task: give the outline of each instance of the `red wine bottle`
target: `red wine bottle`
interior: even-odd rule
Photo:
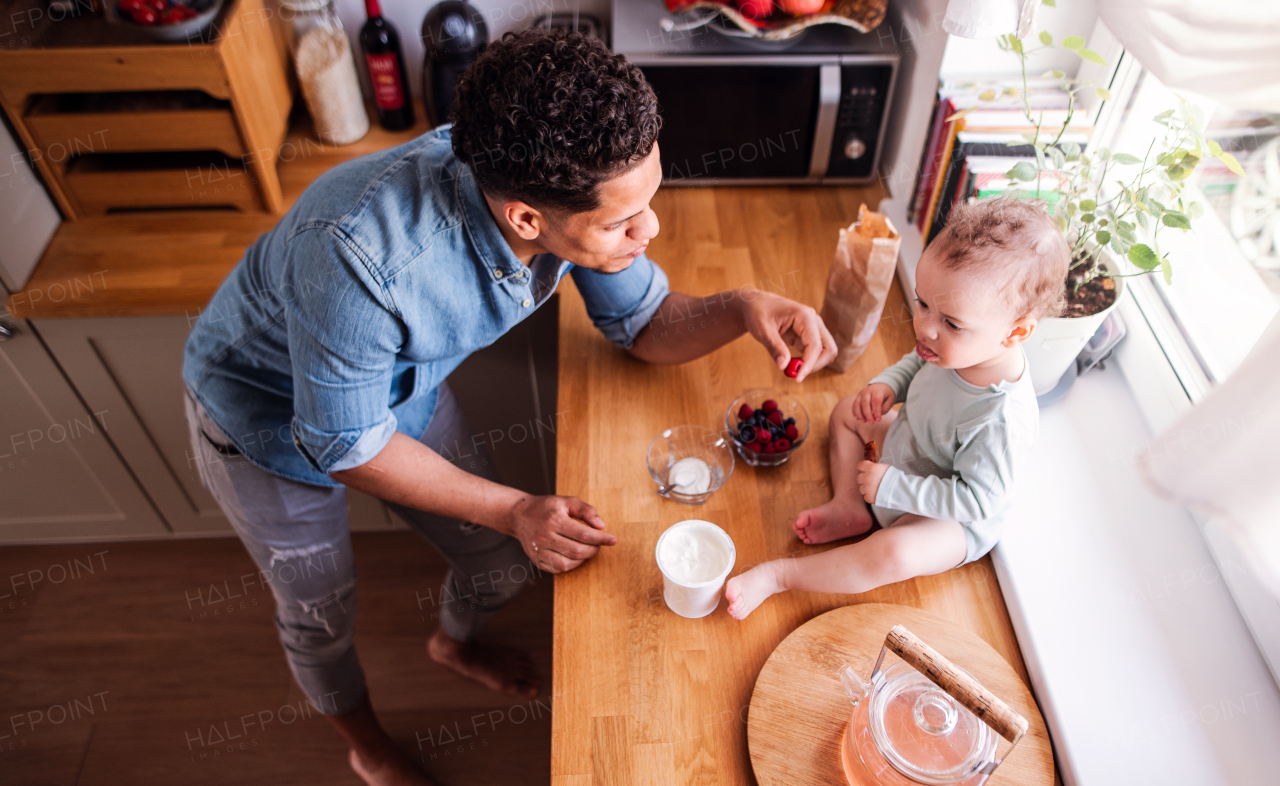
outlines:
[[[414,113],[408,86],[404,60],[397,32],[391,23],[383,18],[379,0],[364,0],[368,18],[360,31],[360,40],[372,86],[379,122],[386,129],[395,131],[410,128],[414,123]]]

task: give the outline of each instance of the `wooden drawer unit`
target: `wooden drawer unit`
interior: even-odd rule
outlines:
[[[279,148],[286,135],[293,98],[285,33],[269,0],[229,0],[202,42],[152,43],[142,33],[88,14],[39,24],[14,47],[0,47],[0,102],[67,220],[101,214],[113,208],[171,208],[229,206],[248,211],[281,212],[283,201],[277,166]],[[194,168],[167,156],[182,153],[205,165],[203,182]]]
[[[227,207],[247,212],[260,211],[262,207],[252,173],[247,171],[240,159],[232,159],[215,152],[194,153],[114,153],[77,156],[67,167],[63,179],[71,199],[83,216],[102,215],[112,210],[131,209],[198,208]]]
[[[158,91],[139,93],[93,93],[46,95],[34,101],[24,119],[39,149],[55,164],[77,155],[110,152],[213,150],[238,159],[247,152],[242,143],[230,102],[216,99],[200,91]]]

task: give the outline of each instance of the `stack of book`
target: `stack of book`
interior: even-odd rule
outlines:
[[[1005,175],[1019,160],[1035,164],[1034,150],[1027,137],[1039,123],[1042,139],[1057,139],[1064,123],[1070,120],[1058,143],[1073,142],[1084,148],[1093,126],[1085,111],[1071,111],[1069,94],[1054,80],[1029,80],[1026,94],[1019,79],[1007,81],[946,82],[939,90],[932,119],[931,133],[923,153],[908,219],[915,222],[927,244],[943,228],[953,207],[971,198],[979,199],[1006,193],[1036,196],[1055,202],[1060,180],[1050,173],[1043,173],[1037,182],[1010,181]]]

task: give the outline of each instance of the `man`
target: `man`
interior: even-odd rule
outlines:
[[[202,314],[187,344],[184,368],[189,423],[201,475],[274,590],[280,638],[299,686],[349,742],[351,767],[369,784],[427,783],[382,731],[372,710],[353,645],[356,580],[345,507],[345,486],[378,496],[443,553],[452,568],[447,583],[473,602],[445,605],[426,650],[434,661],[496,690],[524,697],[535,695],[540,683],[527,656],[474,641],[485,622],[517,593],[533,566],[552,574],[573,569],[616,541],[594,508],[578,498],[530,495],[454,467],[438,451],[470,434],[444,379],[468,354],[491,343],[542,304],[563,275],[570,272],[599,331],[640,360],[668,365],[695,359],[747,332],[764,344],[781,369],[789,354],[782,336],[792,332],[804,343],[805,373],[824,366],[835,355],[834,343],[813,309],[764,292],[747,300],[731,294],[698,300],[717,317],[704,329],[667,338],[647,325],[687,311],[694,297],[669,291],[665,274],[643,254],[660,227],[648,203],[660,184],[658,103],[640,71],[593,39],[560,31],[531,30],[493,43],[458,84],[453,128],[442,127],[402,146],[346,163],[318,178],[274,229],[257,240]]]

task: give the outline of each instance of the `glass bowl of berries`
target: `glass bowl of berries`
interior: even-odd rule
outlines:
[[[764,467],[778,466],[787,462],[791,456],[808,438],[810,427],[810,419],[803,405],[794,397],[776,390],[760,389],[746,392],[731,404],[725,416],[725,426],[731,435],[742,459],[751,466]]]

